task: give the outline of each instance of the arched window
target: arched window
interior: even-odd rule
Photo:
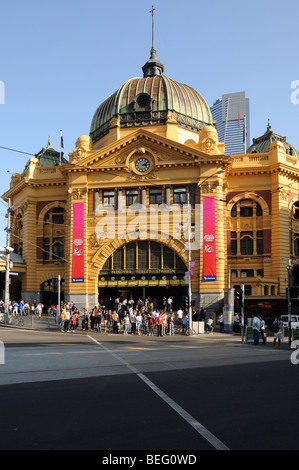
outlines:
[[[106,261],[102,269],[102,273],[130,272],[135,273],[165,272],[180,271],[183,275],[186,271],[186,267],[182,259],[170,248],[160,243],[149,241],[137,241],[123,246],[114,252]]]
[[[299,220],[299,201],[298,201],[294,203],[292,209],[292,215],[295,220]]]

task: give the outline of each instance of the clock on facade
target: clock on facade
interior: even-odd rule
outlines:
[[[143,173],[149,170],[150,166],[150,161],[146,158],[143,157],[136,160],[135,165],[136,170]]]

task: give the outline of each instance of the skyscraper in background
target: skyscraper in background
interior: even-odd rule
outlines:
[[[219,138],[219,141],[225,143],[225,154],[241,154],[246,152],[246,150],[250,145],[250,124],[249,103],[249,99],[245,97],[245,92],[236,92],[238,93],[223,94],[221,99],[216,100],[211,108],[213,120],[216,121],[216,125]]]

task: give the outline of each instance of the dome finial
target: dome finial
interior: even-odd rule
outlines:
[[[151,55],[151,59],[156,59],[156,51],[154,43],[154,14],[155,8],[153,4],[152,9],[150,12],[152,16],[152,42]]]
[[[268,120],[267,131],[273,130],[272,129],[270,121],[270,118],[268,118]]]
[[[151,76],[161,76],[164,71],[164,67],[157,58],[156,55],[156,51],[154,41],[154,28],[155,30],[154,16],[155,8],[153,4],[151,12],[150,13],[152,16],[152,42],[151,53],[149,61],[142,67],[142,69],[144,73],[144,77]]]

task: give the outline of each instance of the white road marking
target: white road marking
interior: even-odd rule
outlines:
[[[134,373],[147,385],[176,412],[204,438],[217,450],[229,450],[227,446],[195,419],[179,405],[174,401],[160,389],[150,380],[135,367],[126,362],[122,358],[91,336],[87,335],[88,337],[116,359],[128,368]]]

